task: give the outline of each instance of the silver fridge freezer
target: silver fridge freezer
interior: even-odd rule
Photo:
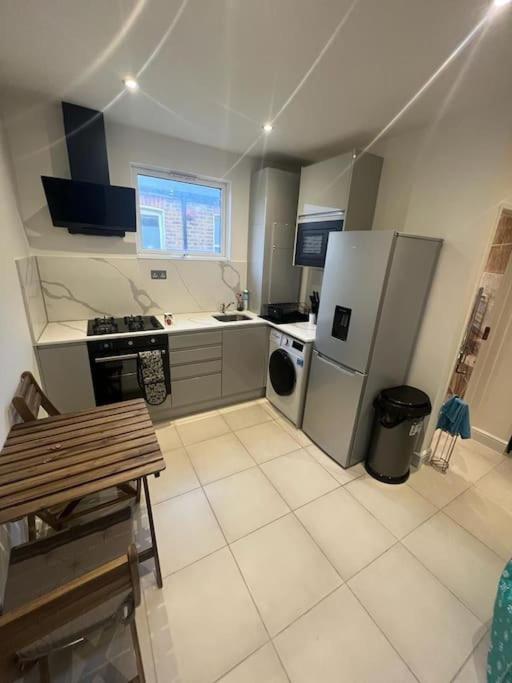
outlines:
[[[438,239],[403,234],[392,231],[350,231],[330,234],[323,279],[315,345],[312,358],[303,425],[303,429],[314,442],[341,465],[347,467],[365,459],[373,416],[372,402],[381,389],[401,384],[405,381],[442,241]]]

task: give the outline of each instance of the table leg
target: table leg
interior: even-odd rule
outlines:
[[[32,541],[36,540],[37,533],[36,528],[36,522],[35,515],[30,513],[27,517],[28,535],[28,541]]]
[[[163,585],[159,556],[157,543],[152,510],[148,484],[146,475],[143,480],[144,491],[149,522],[153,554],[155,565],[155,569],[157,584],[160,589]]]

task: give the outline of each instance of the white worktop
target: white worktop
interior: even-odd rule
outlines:
[[[306,322],[302,323],[279,325],[265,320],[250,311],[242,312],[250,317],[248,321],[222,322],[217,320],[212,316],[220,314],[216,312],[193,313],[185,314],[177,314],[173,316],[173,324],[169,326],[165,325],[163,316],[159,315],[155,316],[164,327],[163,329],[140,332],[128,333],[132,336],[150,335],[166,333],[168,334],[216,329],[220,330],[232,327],[240,327],[260,325],[264,324],[277,329],[303,342],[313,342],[315,338],[316,326]],[[87,320],[77,320],[75,321],[49,322],[45,327],[36,344],[38,346],[55,345],[76,342],[115,338],[125,336],[126,334],[118,334],[87,336]]]

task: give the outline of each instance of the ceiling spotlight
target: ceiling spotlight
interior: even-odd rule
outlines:
[[[493,6],[496,7],[502,7],[508,4],[512,0],[493,0]]]
[[[263,125],[263,131],[267,134],[271,133],[273,129],[273,127],[272,123],[268,122]]]
[[[129,90],[134,91],[138,89],[138,84],[136,80],[130,77],[128,77],[123,80],[125,87]]]

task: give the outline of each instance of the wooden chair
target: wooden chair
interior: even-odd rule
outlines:
[[[28,422],[37,419],[41,407],[51,416],[59,415],[60,413],[57,409],[44,393],[32,374],[26,371],[22,373],[19,383],[12,401],[12,406],[23,422]]]
[[[41,683],[50,682],[49,655],[84,642],[105,629],[121,624],[130,628],[137,673],[136,682],[145,683],[144,671],[134,615],[141,598],[137,553],[132,538],[131,508],[126,508],[83,525],[70,528],[49,537],[15,547],[11,552],[5,595],[4,613],[0,618],[0,680],[4,683],[11,683],[33,667],[38,665]]]
[[[24,371],[22,375],[11,404],[13,409],[21,421],[28,422],[37,420],[41,406],[50,417],[61,414],[45,394],[30,371]],[[82,498],[72,502],[62,508],[41,511],[37,516],[55,530],[60,530],[71,521],[81,516],[90,515],[99,510],[113,505],[117,505],[129,499],[135,499],[138,504],[140,500],[141,492],[141,483],[138,479],[135,490],[131,485],[124,485],[117,487],[117,497],[83,509],[79,512],[75,512],[76,508],[80,505]],[[36,536],[36,526],[35,521],[36,515],[29,515],[27,520],[29,540],[34,540]]]

